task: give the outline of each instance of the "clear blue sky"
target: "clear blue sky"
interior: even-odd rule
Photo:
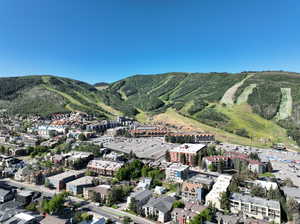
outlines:
[[[111,82],[133,74],[142,74],[159,73],[175,71],[198,72],[222,71],[235,72],[246,70],[286,70],[300,72],[300,0],[105,0],[0,0],[0,76],[39,74],[49,74],[65,76],[92,83],[103,81]]]

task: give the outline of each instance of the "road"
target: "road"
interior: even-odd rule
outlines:
[[[87,208],[92,211],[102,216],[121,222],[122,218],[126,216],[130,217],[135,223],[142,224],[155,224],[155,222],[146,219],[120,210],[104,206],[100,207],[91,202],[87,202],[87,201],[76,197],[70,196],[69,195],[69,199],[74,202],[86,202],[87,204],[83,206],[83,208]],[[10,179],[9,178],[1,179],[10,185],[19,188],[23,188],[28,190],[41,192],[44,196],[51,197],[58,192],[54,191],[56,190],[51,190],[43,186],[39,186],[22,182],[18,182]]]

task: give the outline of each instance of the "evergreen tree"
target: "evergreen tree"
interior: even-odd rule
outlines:
[[[180,153],[180,162],[185,165],[187,162],[186,156],[183,152],[181,155]]]
[[[171,158],[169,150],[168,149],[165,153],[165,160],[168,162],[172,161],[171,160]]]

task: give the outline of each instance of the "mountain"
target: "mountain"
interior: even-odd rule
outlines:
[[[101,102],[99,102],[98,90],[93,86],[83,82],[75,80],[53,76],[27,76],[23,77],[18,77],[0,78],[0,109],[4,109],[11,114],[38,114],[46,117],[49,114],[70,111],[81,111],[95,114],[99,117],[104,118],[111,116],[109,112],[101,108]]]
[[[25,114],[35,113],[45,116],[52,113],[71,111],[81,111],[95,114],[100,118],[111,118],[116,115],[122,115],[134,117],[141,122],[156,124],[165,124],[183,131],[201,131],[214,133],[219,140],[240,144],[268,147],[275,143],[283,142],[290,148],[296,148],[295,141],[300,145],[300,125],[298,121],[298,109],[300,102],[300,74],[280,71],[270,71],[260,72],[251,71],[234,74],[226,73],[170,73],[154,75],[135,75],[110,84],[103,83],[92,85],[79,81],[55,76],[33,76],[6,78],[0,78],[0,109],[5,109],[12,114],[20,113]]]
[[[136,75],[113,83],[100,92],[103,103],[129,116],[135,116],[140,121],[150,123],[166,123],[172,126],[177,126],[184,130],[201,130],[216,133],[219,139],[241,144],[252,144],[258,146],[269,146],[277,142],[283,142],[295,149],[294,141],[287,137],[287,133],[300,144],[298,117],[298,106],[300,102],[300,74],[280,71],[266,71],[264,72],[244,72],[236,74],[220,73],[171,73],[156,75]]]

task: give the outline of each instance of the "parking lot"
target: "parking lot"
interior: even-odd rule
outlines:
[[[152,138],[131,138],[115,137],[117,138],[112,138],[104,143],[103,142],[104,147],[105,147],[118,151],[126,153],[128,153],[131,151],[137,155],[137,156],[142,158],[159,159],[164,156],[166,150],[169,150],[177,146],[175,145],[177,144],[165,143],[163,138],[158,137]]]
[[[296,186],[300,187],[300,153],[298,152],[280,151],[272,149],[262,149],[246,146],[242,146],[224,143],[224,144],[217,146],[226,151],[235,151],[243,153],[257,152],[259,156],[262,161],[270,161],[272,165],[274,172],[275,177],[283,180],[289,178],[291,179]]]

